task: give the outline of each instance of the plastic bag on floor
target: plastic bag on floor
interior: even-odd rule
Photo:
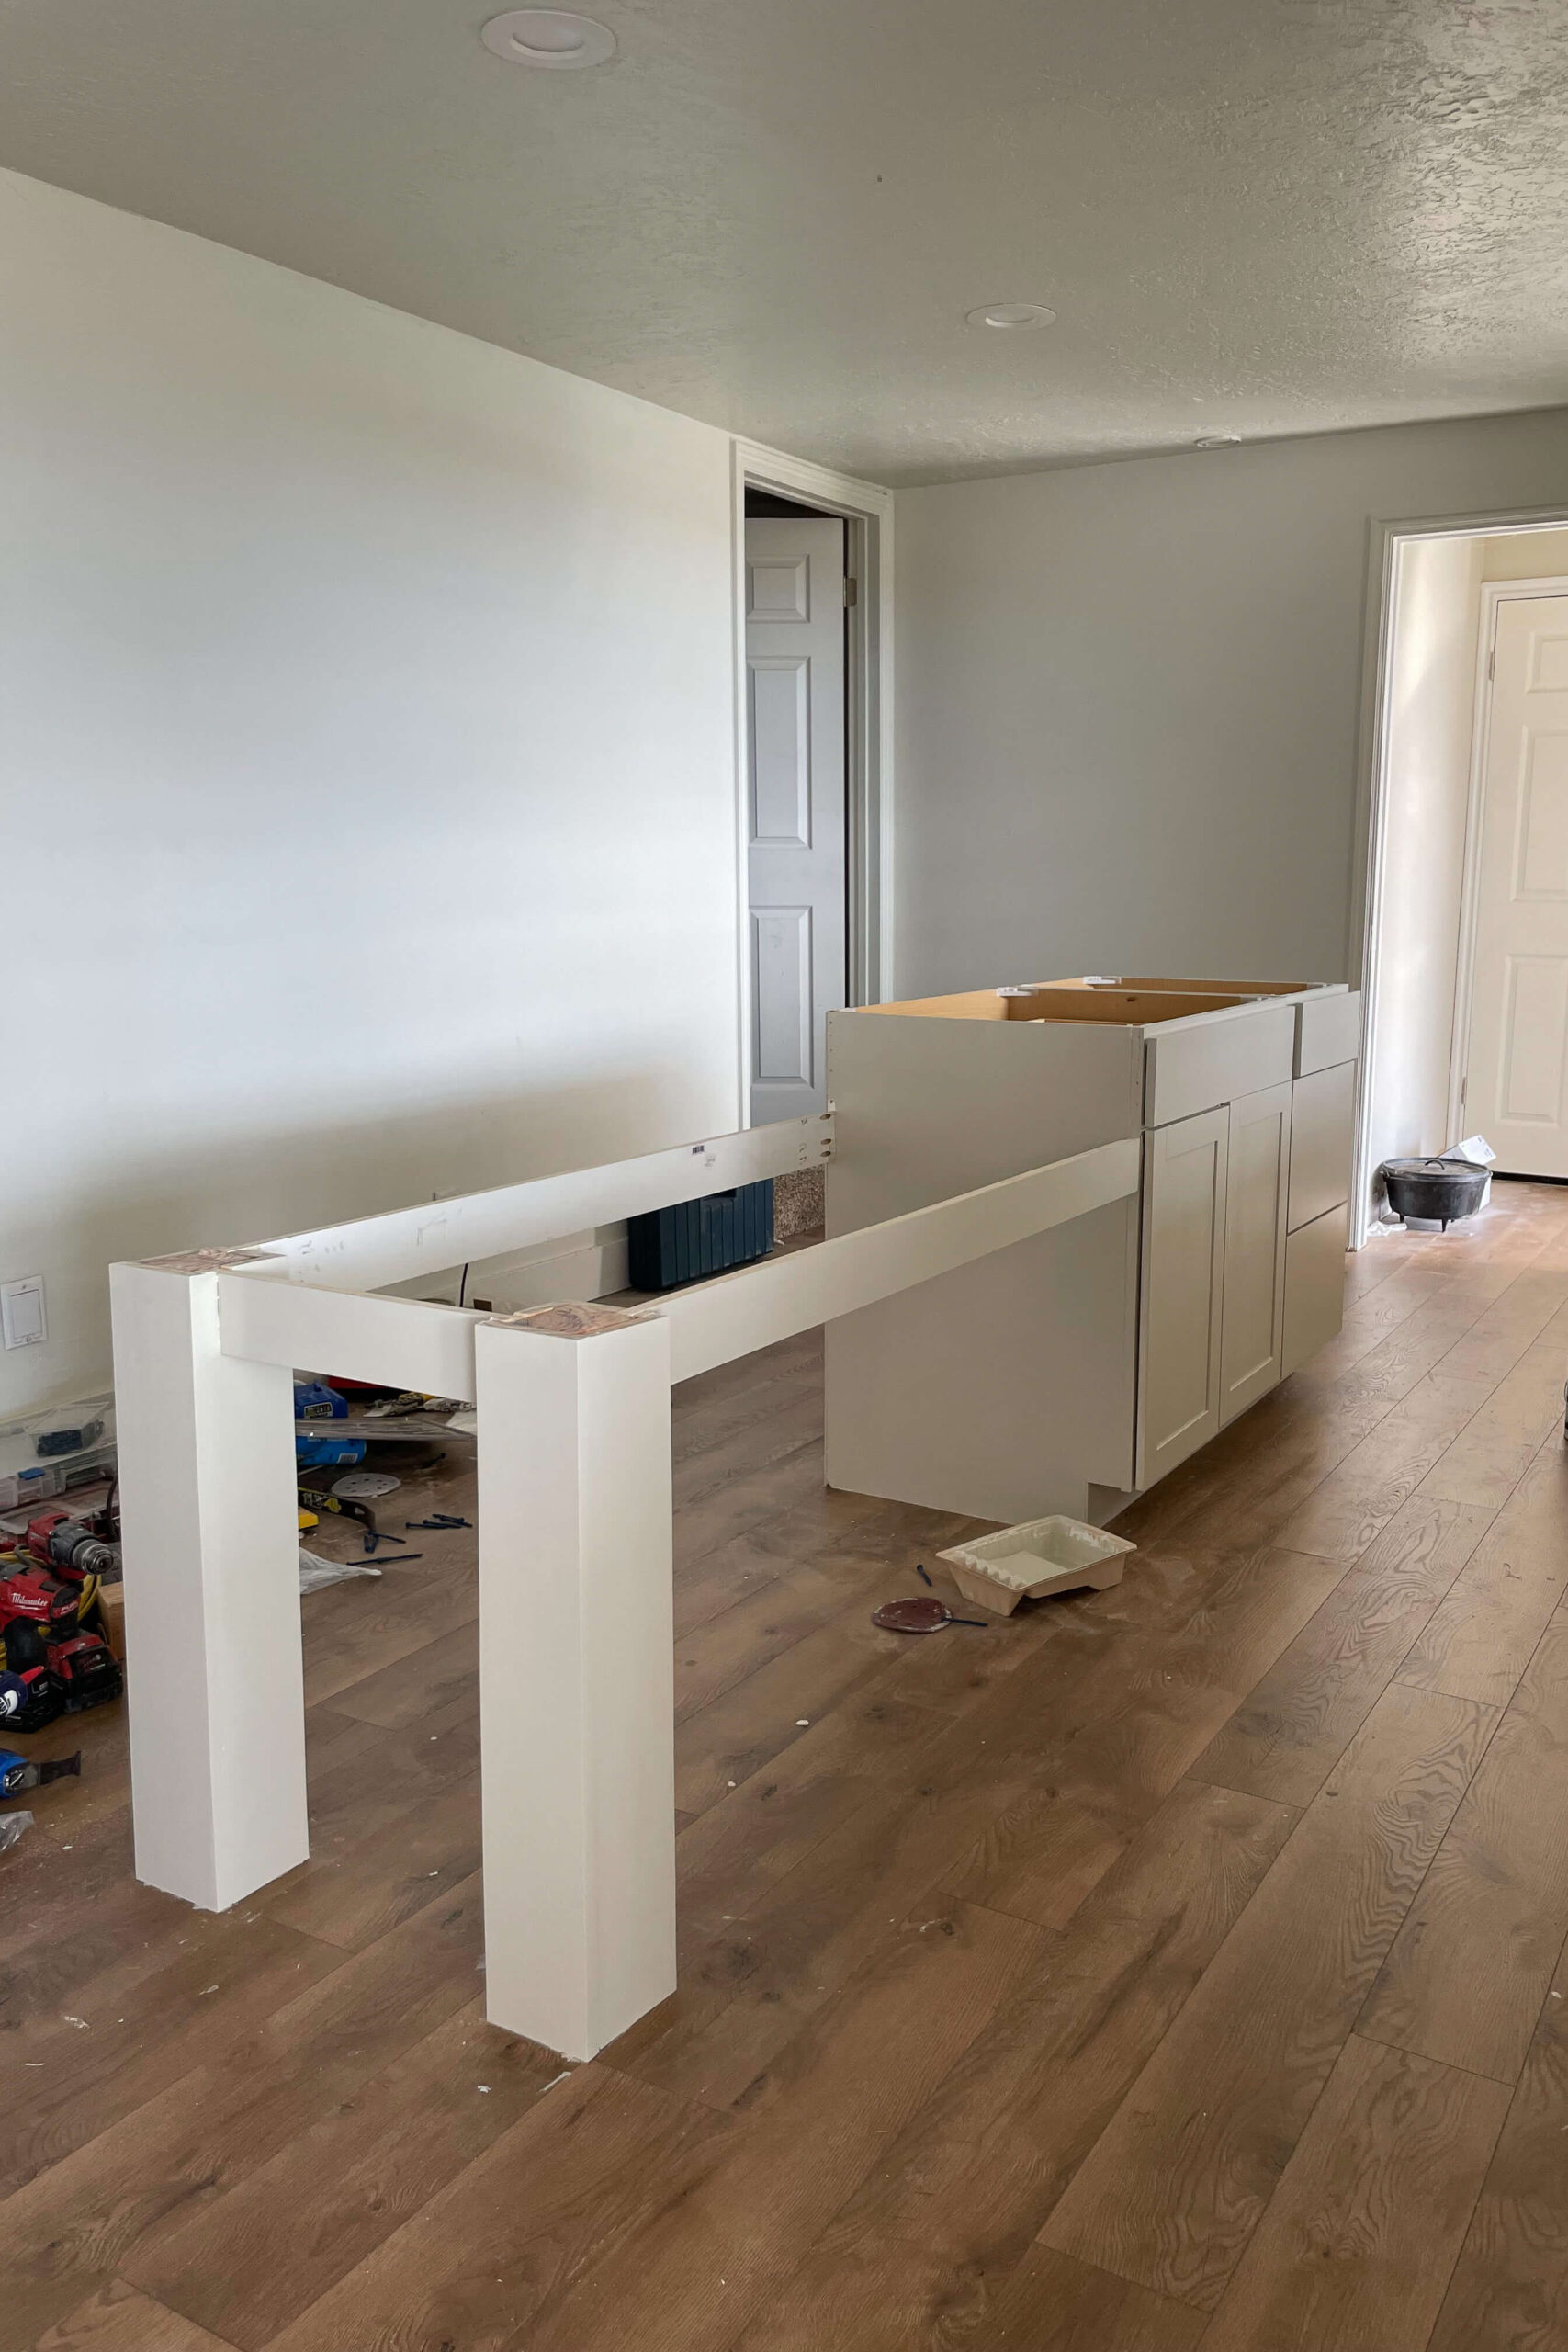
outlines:
[[[351,1578],[361,1577],[379,1577],[381,1572],[379,1568],[366,1562],[355,1561],[340,1562],[329,1560],[299,1546],[299,1589],[301,1596]]]
[[[0,1855],[17,1844],[26,1832],[34,1826],[35,1815],[29,1811],[22,1810],[0,1816]]]
[[[1483,1136],[1477,1135],[1450,1144],[1441,1156],[1446,1159],[1463,1161],[1471,1165],[1491,1167],[1497,1155]],[[1489,1175],[1478,1206],[1484,1207],[1489,1204],[1491,1196],[1491,1179]]]

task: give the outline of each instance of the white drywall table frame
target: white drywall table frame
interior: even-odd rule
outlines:
[[[296,1365],[471,1398],[478,1422],[481,1747],[488,2017],[575,2059],[590,2056],[675,1989],[670,1385],[1137,1193],[1141,1145],[1123,1138],[631,1310],[587,1304],[506,1317],[341,1287],[345,1280],[406,1281],[410,1266],[449,1265],[453,1247],[494,1252],[692,1193],[695,1168],[705,1190],[829,1151],[831,1122],[804,1119],[643,1160],[442,1204],[439,1240],[427,1208],[250,1249],[206,1250],[112,1269],[124,1522],[133,1811],[138,1876],[205,1908],[226,1908],[309,1858],[291,1388]]]

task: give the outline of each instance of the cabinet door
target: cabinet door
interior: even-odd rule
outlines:
[[[1231,1102],[1228,1147],[1222,1330],[1220,1423],[1222,1427],[1273,1386],[1282,1377],[1286,1235],[1292,1132],[1292,1085],[1285,1082]]]
[[[1145,1138],[1140,1329],[1137,1484],[1147,1487],[1216,1433],[1220,1425],[1222,1310],[1230,1112],[1224,1106],[1152,1131]]]
[[[1343,1204],[1290,1234],[1287,1242],[1283,1370],[1288,1375],[1333,1339],[1342,1328],[1348,1211]]]
[[[1294,1080],[1292,1095],[1288,1229],[1292,1232],[1348,1201],[1349,1192],[1357,1065],[1348,1062]]]

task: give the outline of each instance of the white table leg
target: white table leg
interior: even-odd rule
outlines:
[[[662,1318],[594,1306],[545,1308],[477,1326],[481,1735],[487,2010],[491,2021],[578,2060],[590,2057],[675,1988],[670,1329]]]
[[[112,1272],[118,1464],[124,1534],[126,1631],[136,1875],[207,1910],[224,1910],[309,1856],[291,1370],[223,1356],[220,1349],[217,1271],[186,1272],[178,1263],[118,1265]],[[249,1253],[192,1253],[218,1264]]]

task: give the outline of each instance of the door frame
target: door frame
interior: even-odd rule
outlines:
[[[1450,1069],[1449,1128],[1457,1134],[1466,1116],[1460,1099],[1465,1081],[1473,989],[1479,902],[1480,855],[1484,810],[1485,781],[1495,689],[1493,655],[1501,605],[1517,598],[1552,595],[1568,599],[1568,575],[1482,582],[1472,732],[1462,869],[1454,1012]]]
[[[1558,506],[1417,518],[1371,518],[1369,528],[1362,685],[1358,752],[1358,797],[1347,929],[1350,985],[1362,990],[1362,1049],[1356,1111],[1348,1246],[1353,1251],[1364,1246],[1370,1230],[1371,1120],[1374,1089],[1382,922],[1387,868],[1388,768],[1391,744],[1392,652],[1397,620],[1398,555],[1404,544],[1412,540],[1489,536],[1568,527],[1568,507]],[[1517,593],[1530,583],[1509,582],[1482,584]],[[1467,829],[1465,882],[1469,885],[1472,842]],[[1450,1116],[1456,1092],[1450,1061]],[[1473,744],[1471,791],[1474,789]]]
[[[846,572],[858,584],[846,634],[846,827],[849,1003],[870,1005],[894,996],[894,493],[889,490],[737,436],[732,443],[732,523],[735,777],[739,1125],[750,1126],[752,1067],[749,879],[749,775],[745,632],[745,494],[748,487],[768,491],[842,517],[846,524]]]

